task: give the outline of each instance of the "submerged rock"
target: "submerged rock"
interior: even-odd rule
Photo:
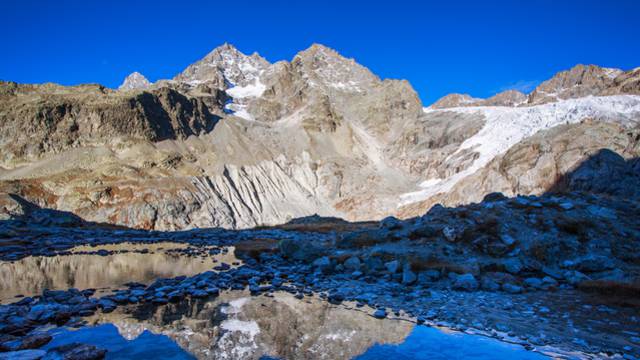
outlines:
[[[0,353],[0,360],[35,360],[44,359],[47,352],[43,350],[20,350],[18,351],[13,351],[2,353]]]

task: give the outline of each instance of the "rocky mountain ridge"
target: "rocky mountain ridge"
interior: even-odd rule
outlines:
[[[437,109],[471,106],[530,106],[589,96],[599,96],[623,94],[640,94],[640,68],[624,71],[620,69],[600,67],[596,65],[585,65],[579,64],[569,70],[560,72],[548,80],[541,83],[528,95],[516,90],[506,90],[487,99],[474,98],[467,94],[449,94],[436,101],[430,108]]]
[[[241,228],[280,223],[316,213],[356,220],[379,219],[391,214],[414,216],[438,201],[453,205],[481,199],[487,192],[540,193],[553,180],[601,148],[613,149],[625,158],[638,157],[637,132],[640,110],[637,69],[626,72],[581,65],[544,83],[527,96],[512,90],[485,100],[456,96],[425,109],[408,81],[381,79],[361,65],[318,43],[288,60],[271,64],[258,54],[246,55],[226,43],[170,80],[148,81],[137,72],[127,78],[118,92],[98,85],[77,86],[0,84],[0,149],[0,192],[19,195],[40,206],[69,211],[87,220],[150,229],[168,230],[215,226]],[[557,170],[549,174],[547,167],[519,165],[520,158],[506,158],[517,146],[537,136],[549,144],[542,153]],[[567,134],[577,131],[582,134],[569,156],[565,156]],[[505,182],[502,172],[489,171],[499,161],[513,170]],[[6,197],[0,208],[8,218],[18,206]],[[530,152],[540,147],[534,144],[519,151]],[[470,179],[485,184],[474,190]],[[532,186],[510,185],[523,183],[525,177]]]

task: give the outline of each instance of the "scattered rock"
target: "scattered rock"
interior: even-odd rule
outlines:
[[[519,274],[522,270],[523,269],[523,265],[521,260],[517,258],[511,258],[511,259],[504,260],[503,265],[506,271],[511,274],[515,275]]]
[[[514,284],[508,283],[506,283],[502,285],[502,290],[508,293],[514,294],[518,294],[523,292],[523,288],[520,286]]]
[[[411,270],[409,265],[408,264],[403,267],[402,282],[402,283],[406,285],[410,285],[416,282],[417,279],[417,275],[413,272]]]
[[[360,259],[357,257],[354,256],[349,258],[343,264],[346,269],[352,270],[356,270],[360,269],[361,263]]]
[[[447,226],[445,226],[442,230],[442,232],[444,236],[448,241],[453,242],[457,241],[459,235],[459,231],[453,227]]]
[[[385,263],[385,268],[386,268],[388,272],[392,273],[392,274],[397,272],[399,270],[400,264],[398,260],[395,260]]]
[[[469,291],[477,290],[478,286],[478,282],[472,274],[464,274],[460,275],[457,275],[454,281],[453,286],[454,289]]]

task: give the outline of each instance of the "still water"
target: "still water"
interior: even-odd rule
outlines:
[[[315,296],[299,300],[286,293],[275,293],[273,297],[251,295],[242,291],[229,291],[214,299],[185,300],[179,303],[157,306],[145,304],[120,308],[110,314],[98,314],[87,319],[88,326],[78,330],[55,329],[53,346],[74,342],[90,343],[109,350],[107,359],[312,359],[546,359],[544,355],[526,350],[520,346],[501,342],[490,338],[416,325],[405,320],[391,319],[378,320],[370,316],[370,309],[356,309],[328,304]]]
[[[233,248],[227,248],[228,252],[210,256],[206,251],[211,249],[198,249],[207,256],[196,256],[184,254],[187,244],[171,243],[137,244],[123,243],[118,245],[82,246],[71,249],[72,254],[47,257],[43,256],[29,257],[10,262],[0,260],[0,301],[5,302],[11,301],[17,295],[31,296],[41,294],[44,289],[55,290],[101,288],[119,287],[128,282],[150,283],[159,278],[170,278],[183,275],[190,276],[209,270],[221,262],[232,263],[237,261],[233,254]],[[101,250],[106,252],[104,256],[95,254]]]

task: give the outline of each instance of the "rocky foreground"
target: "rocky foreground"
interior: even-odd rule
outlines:
[[[0,224],[0,258],[9,261],[33,255],[53,256],[67,253],[73,246],[129,242],[148,243],[168,241],[191,244],[183,252],[196,256],[207,255],[201,250],[221,252],[231,245],[241,263],[216,265],[212,270],[194,276],[160,279],[149,285],[133,283],[108,295],[96,295],[93,289],[71,289],[67,291],[49,291],[0,307],[0,349],[8,354],[38,348],[48,341],[40,329],[47,324],[62,325],[77,324],[82,317],[98,312],[108,313],[123,305],[145,303],[156,306],[191,298],[211,298],[230,290],[249,290],[255,297],[283,290],[300,298],[319,297],[335,304],[345,303],[365,308],[376,318],[401,317],[420,323],[437,324],[496,337],[540,351],[551,349],[563,356],[640,358],[640,231],[640,205],[633,189],[635,178],[629,176],[616,184],[591,181],[588,193],[586,183],[570,184],[573,191],[507,198],[497,193],[488,195],[482,202],[454,208],[435,206],[423,216],[405,220],[387,218],[380,222],[351,223],[333,218],[308,217],[296,220],[282,226],[239,231],[218,229],[164,232],[109,228],[54,211],[39,209]],[[81,352],[85,358],[99,358],[104,352],[79,345],[70,351]],[[30,353],[50,358],[55,355],[36,350]]]

